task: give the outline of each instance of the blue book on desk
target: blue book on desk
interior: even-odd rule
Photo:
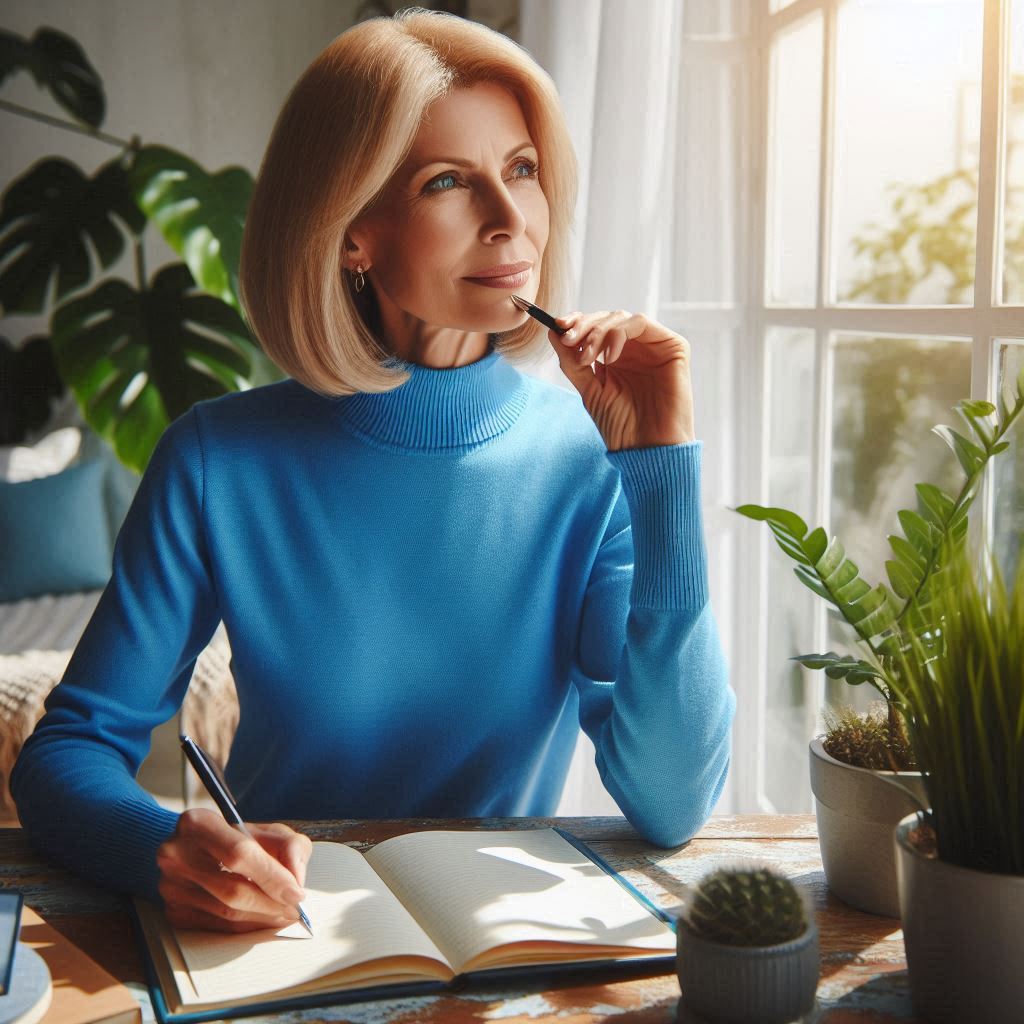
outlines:
[[[23,898],[20,892],[7,890],[0,892],[0,995],[5,995],[9,991],[17,942],[19,934]]]
[[[422,831],[394,837],[363,853],[342,843],[316,842],[307,868],[305,905],[313,926],[313,938],[299,926],[239,934],[177,929],[149,901],[135,900],[134,907],[147,967],[154,1010],[159,1020],[181,1024],[295,1008],[453,991],[501,979],[517,984],[531,978],[538,988],[567,974],[599,972],[611,977],[672,973],[675,969],[675,918],[656,906],[577,838],[559,828],[489,831]]]

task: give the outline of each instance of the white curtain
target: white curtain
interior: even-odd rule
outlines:
[[[520,43],[551,76],[560,96],[580,166],[580,186],[573,251],[575,286],[573,309],[584,311],[624,309],[657,317],[664,231],[668,230],[676,119],[674,112],[684,0],[520,0]],[[582,732],[557,814],[564,815],[621,814],[602,785],[594,763],[594,747]],[[570,387],[554,361],[550,378]]]

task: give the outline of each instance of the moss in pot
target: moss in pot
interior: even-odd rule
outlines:
[[[677,973],[682,991],[681,1008],[693,1019],[730,1024],[781,1024],[801,1017],[813,1008],[819,973],[818,928],[806,893],[767,865],[740,865],[721,868],[703,877],[691,891],[677,925]]]

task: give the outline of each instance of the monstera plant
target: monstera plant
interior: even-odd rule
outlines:
[[[238,296],[238,265],[244,220],[253,186],[252,176],[240,166],[209,173],[186,155],[166,147],[122,140],[98,131],[106,113],[102,81],[75,40],[51,28],[40,28],[30,40],[0,29],[0,83],[24,69],[76,120],[71,124],[1,100],[4,110],[86,134],[119,147],[117,155],[90,174],[58,155],[40,160],[7,187],[0,202],[0,306],[5,315],[50,313],[49,335],[27,339],[19,348],[0,336],[0,381],[6,381],[8,412],[0,421],[0,443],[14,443],[47,420],[50,396],[69,386],[88,425],[111,445],[122,463],[141,474],[163,429],[196,402],[283,376],[260,350],[246,322]],[[143,234],[152,223],[181,259],[148,273],[143,259]],[[120,259],[129,243],[134,248],[134,282],[102,273]]]

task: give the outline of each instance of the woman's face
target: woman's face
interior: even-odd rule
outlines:
[[[549,227],[548,203],[537,178],[537,154],[517,99],[497,83],[484,83],[454,91],[431,106],[409,154],[374,207],[355,222],[347,235],[359,249],[349,251],[349,267],[361,261],[380,305],[384,330],[393,349],[406,356],[429,352],[436,358],[486,342],[486,334],[507,331],[522,324],[528,317],[511,302],[512,293],[535,299]],[[528,274],[506,287],[489,287],[466,278],[499,264],[529,262]]]

